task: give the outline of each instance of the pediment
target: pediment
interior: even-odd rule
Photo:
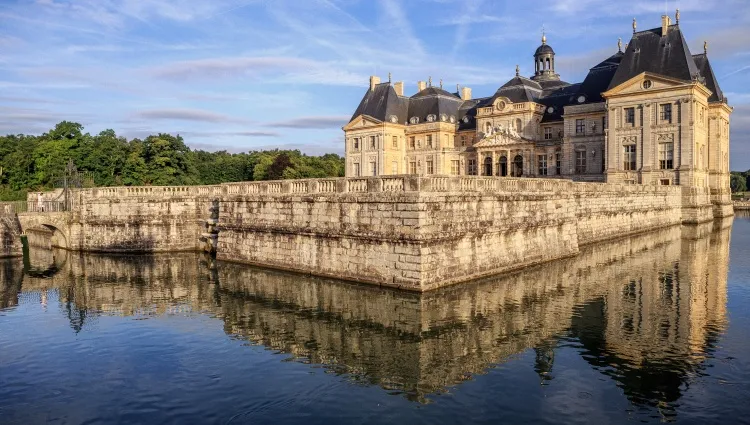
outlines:
[[[349,123],[341,128],[345,131],[360,129],[383,124],[383,122],[379,120],[368,115],[362,115],[358,116],[350,121]]]
[[[687,85],[684,81],[646,72],[644,72],[603,93],[602,96],[606,98],[614,96],[638,93],[638,94],[656,90],[673,88]],[[651,84],[646,88],[643,83],[647,81]]]

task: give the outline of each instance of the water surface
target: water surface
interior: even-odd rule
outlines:
[[[34,249],[26,269],[21,259],[0,261],[0,422],[14,424],[53,423],[431,423],[626,423],[631,422],[748,423],[750,412],[750,219],[740,217],[704,226],[678,227],[585,248],[578,257],[503,276],[420,295],[211,261],[201,255],[101,256]]]

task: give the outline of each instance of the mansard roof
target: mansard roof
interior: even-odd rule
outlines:
[[[433,115],[436,121],[440,120],[441,115],[445,114],[448,117],[458,118],[459,109],[464,101],[454,94],[448,92],[440,88],[434,87],[427,87],[411,97],[408,102],[408,119],[415,117],[419,119],[419,123],[426,122],[428,116]]]
[[[710,102],[716,102],[725,101],[724,95],[719,86],[716,78],[706,54],[701,54],[693,55],[693,58],[698,69],[701,75],[704,79],[704,84],[712,93],[708,100]]]
[[[616,72],[624,54],[618,51],[617,53],[604,60],[604,61],[591,68],[583,82],[581,83],[578,96],[585,96],[585,103],[603,102],[601,94],[607,90]]]
[[[697,75],[699,71],[686,43],[682,33],[678,25],[670,25],[667,34],[663,37],[661,27],[635,33],[630,41],[618,68],[608,88],[612,89],[638,75],[647,72],[685,81],[691,81]]]
[[[536,101],[542,94],[543,87],[537,82],[525,77],[520,76],[516,76],[500,87],[490,99],[488,104],[492,104],[498,97],[505,97],[514,103]]]
[[[545,90],[544,95],[538,102],[544,105],[545,109],[543,117],[541,121],[543,123],[548,122],[561,121],[565,106],[575,103],[575,99],[581,85],[580,83],[576,83]]]
[[[389,120],[391,116],[396,116],[399,123],[406,123],[408,118],[408,98],[398,96],[393,87],[388,83],[382,83],[376,85],[373,90],[368,90],[349,122],[361,115],[367,115],[372,117],[381,121],[385,121]]]

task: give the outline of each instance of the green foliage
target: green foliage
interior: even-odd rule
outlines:
[[[748,189],[748,177],[750,177],[750,170],[744,173],[736,172],[731,172],[730,179],[730,187],[733,193],[740,192],[746,192]]]
[[[83,172],[91,174],[96,186],[177,185],[210,184],[239,181],[329,177],[344,176],[344,159],[338,155],[308,156],[297,150],[254,151],[247,153],[192,151],[179,136],[164,134],[150,135],[143,140],[118,137],[113,130],[106,130],[96,135],[85,134],[82,124],[64,121],[40,136],[18,135],[0,136],[0,201],[25,199],[27,192],[52,188],[70,160]]]

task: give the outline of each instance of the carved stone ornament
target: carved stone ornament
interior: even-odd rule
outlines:
[[[623,145],[630,144],[635,144],[637,141],[637,136],[625,136],[627,137],[623,137],[622,142]]]

